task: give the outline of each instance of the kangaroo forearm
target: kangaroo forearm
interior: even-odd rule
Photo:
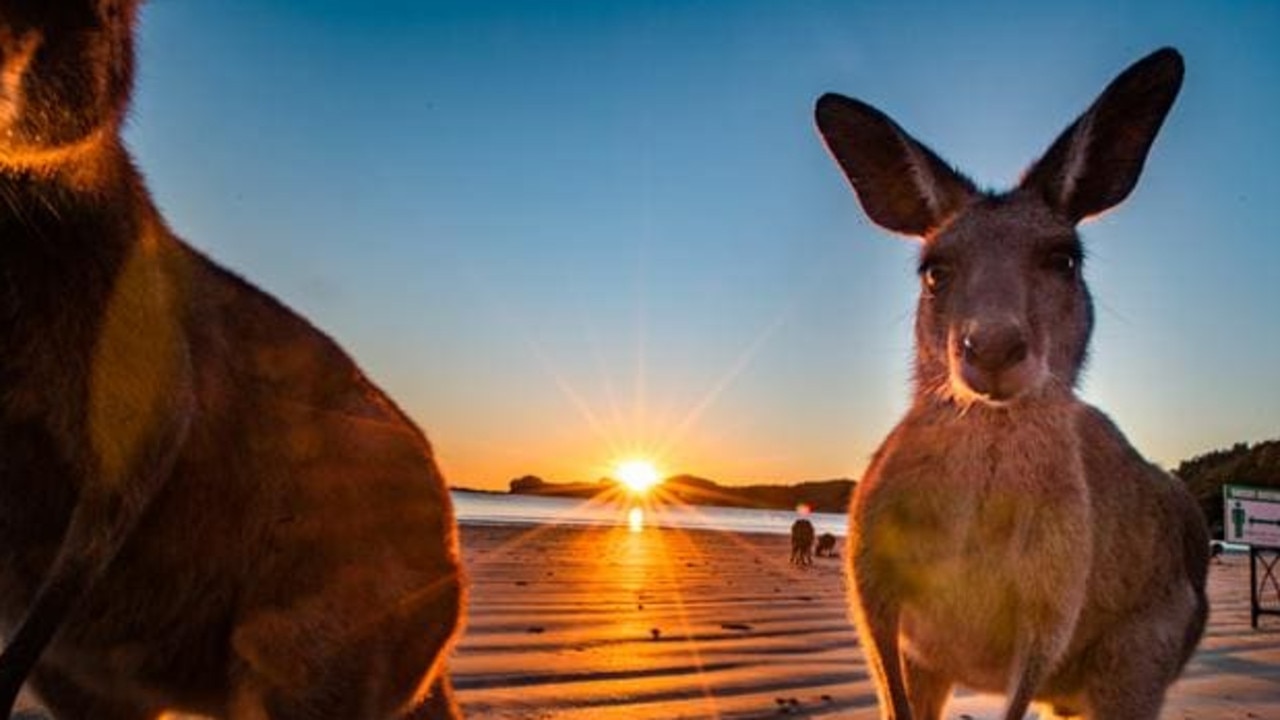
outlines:
[[[64,556],[51,572],[36,596],[30,608],[0,655],[0,716],[8,717],[24,682],[63,623],[93,583],[96,573],[83,559]]]

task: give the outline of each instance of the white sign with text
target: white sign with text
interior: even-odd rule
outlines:
[[[1224,485],[1224,541],[1261,546],[1280,547],[1280,489],[1254,487],[1238,485]]]

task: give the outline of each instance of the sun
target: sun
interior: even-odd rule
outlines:
[[[621,462],[615,467],[614,476],[632,492],[638,495],[642,495],[661,482],[661,476],[651,461],[640,459],[633,459]]]

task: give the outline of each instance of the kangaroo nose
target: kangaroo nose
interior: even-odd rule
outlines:
[[[1014,366],[1026,358],[1028,351],[1027,343],[1022,329],[1015,325],[1004,324],[991,327],[978,327],[964,335],[962,343],[965,362],[984,372],[994,374]]]

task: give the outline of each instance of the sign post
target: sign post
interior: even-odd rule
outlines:
[[[1280,615],[1280,581],[1277,577],[1277,567],[1280,563],[1280,489],[1227,484],[1223,486],[1224,498],[1224,541],[1248,545],[1250,549],[1251,621],[1253,628],[1257,629],[1259,616],[1263,614]],[[1263,593],[1275,596],[1277,605],[1263,606]]]

